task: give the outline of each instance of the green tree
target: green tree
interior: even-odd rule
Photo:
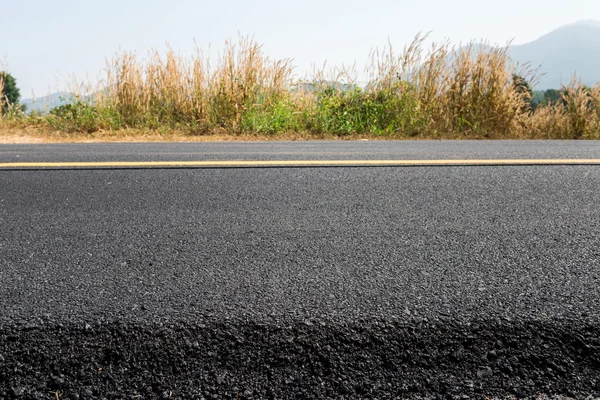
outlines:
[[[544,101],[545,105],[551,104],[551,103],[555,104],[562,103],[563,101],[563,96],[564,91],[555,89],[549,89],[544,92]]]
[[[16,79],[10,74],[6,72],[0,72],[0,88],[2,89],[1,94],[0,103],[0,107],[3,114],[7,111],[10,106],[17,105],[19,104],[20,96],[20,91],[16,84]]]

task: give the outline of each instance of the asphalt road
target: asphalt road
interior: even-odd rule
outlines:
[[[600,395],[600,166],[461,166],[449,167],[108,169],[0,170],[0,398],[35,398],[113,398],[364,398],[481,396]],[[0,145],[0,162],[45,161],[393,159],[600,158],[599,142],[343,142],[65,145]]]
[[[588,159],[593,158],[600,158],[600,141],[403,141],[399,142],[381,141],[314,141],[274,142],[174,143],[132,143],[82,144],[0,145],[0,162],[37,161],[41,162],[62,161],[172,161],[185,160],[189,161],[212,160],[295,160],[308,159],[312,160],[361,159],[484,159],[505,158],[509,159],[572,158]]]

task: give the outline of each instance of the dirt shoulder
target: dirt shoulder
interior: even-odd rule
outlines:
[[[366,140],[403,139],[405,138],[380,137],[372,135],[349,135],[339,136],[328,134],[316,134],[297,132],[290,132],[276,135],[260,134],[236,134],[224,132],[218,132],[200,135],[192,135],[176,131],[161,133],[159,131],[128,129],[116,131],[100,131],[92,133],[73,133],[55,132],[33,128],[12,128],[0,127],[0,144],[50,143],[83,143],[106,142],[211,142],[234,141],[273,141],[308,140]],[[410,138],[414,140],[419,138]]]

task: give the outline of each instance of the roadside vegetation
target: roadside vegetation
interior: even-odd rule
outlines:
[[[105,77],[96,87],[73,93],[69,103],[55,108],[46,113],[26,112],[5,92],[15,81],[9,74],[0,74],[0,88],[2,92],[0,131],[28,130],[44,135],[86,137],[108,132],[117,133],[191,136],[224,135],[256,136],[265,138],[296,137],[448,138],[513,138],[600,139],[600,85],[585,88],[576,78],[568,85],[556,91],[532,92],[537,72],[528,66],[513,66],[506,49],[471,44],[457,49],[446,42],[424,49],[425,36],[417,36],[412,44],[398,53],[390,46],[371,53],[367,84],[358,85],[351,71],[340,69],[333,74],[318,72],[309,80],[296,79],[292,59],[274,60],[265,55],[257,42],[246,37],[227,44],[214,65],[198,50],[192,57],[183,57],[172,51],[162,54],[155,52],[144,58],[128,52],[118,54],[108,62]]]

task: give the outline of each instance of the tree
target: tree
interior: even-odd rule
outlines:
[[[16,79],[10,74],[6,72],[0,72],[0,85],[1,91],[0,108],[4,114],[10,106],[17,105],[19,104],[20,96],[20,92],[16,84]]]
[[[562,103],[563,101],[563,95],[564,91],[555,89],[549,89],[544,92],[544,99],[545,105]]]

